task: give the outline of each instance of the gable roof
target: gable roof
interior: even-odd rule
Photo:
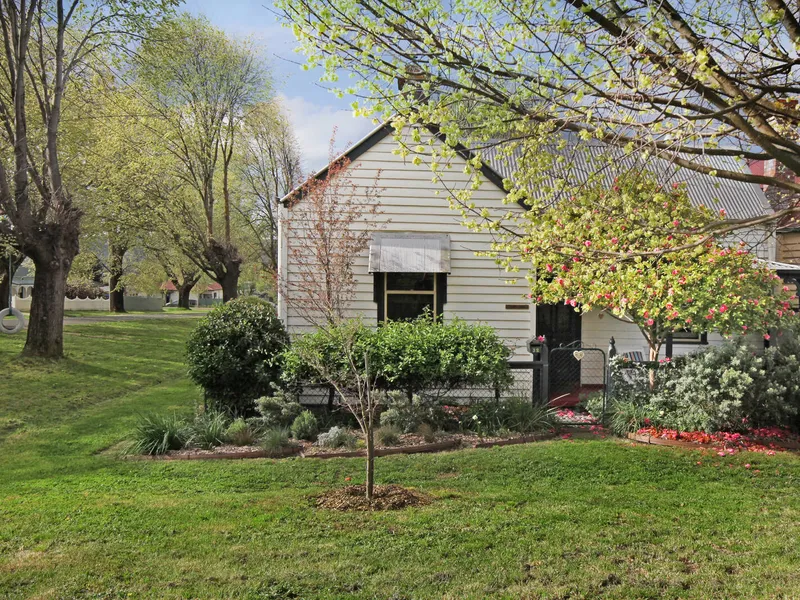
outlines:
[[[394,134],[394,129],[388,122],[384,122],[370,132],[363,138],[351,146],[323,168],[312,175],[280,199],[280,203],[285,205],[294,196],[301,195],[306,182],[310,180],[324,178],[327,174],[331,165],[344,157],[353,162],[388,136]],[[481,168],[482,174],[497,187],[504,191],[503,178],[490,164],[484,164]],[[464,146],[458,143],[454,149],[465,161],[474,158],[475,154]],[[435,126],[427,126],[426,129],[433,135],[444,142],[444,137]]]
[[[568,134],[566,146],[559,149],[554,143],[547,151],[564,156],[564,161],[558,163],[550,177],[553,181],[571,176],[583,181],[600,167],[603,157],[614,156],[614,164],[620,165],[627,170],[639,169],[651,171],[665,185],[677,182],[686,182],[689,198],[695,206],[705,205],[710,208],[724,209],[729,219],[747,219],[765,215],[771,212],[770,204],[759,185],[714,177],[678,167],[666,159],[654,157],[646,159],[626,153],[623,149],[606,144],[598,140],[582,141],[573,134]],[[497,143],[478,150],[483,158],[481,172],[493,184],[504,191],[503,179],[511,179],[525,160],[523,149],[518,146],[508,151]],[[395,131],[389,123],[382,123],[334,160],[339,160],[344,157],[354,161]],[[700,157],[692,156],[693,160],[701,160],[703,164],[719,170],[749,171],[749,166],[733,157],[705,156]],[[476,157],[476,152],[458,143],[454,149],[465,161]],[[280,199],[285,205],[291,197],[302,192],[305,182]],[[327,176],[330,164],[308,178],[315,179]],[[430,133],[444,142],[444,137],[435,126],[426,126]],[[607,168],[604,175],[610,187],[615,174]]]

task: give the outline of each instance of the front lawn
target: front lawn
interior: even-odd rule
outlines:
[[[0,337],[0,369],[6,383],[0,393],[0,474],[0,598],[424,598],[741,597],[799,597],[800,535],[800,457],[746,453],[722,459],[713,453],[637,446],[613,440],[555,441],[523,446],[377,459],[378,483],[398,483],[420,489],[435,499],[430,506],[393,513],[342,513],[313,509],[310,498],[328,488],[362,481],[363,460],[123,461],[107,451],[125,437],[140,411],[190,411],[201,395],[186,379],[182,356],[184,340],[194,320],[165,320],[68,326],[67,360],[60,364],[20,361],[15,357],[23,341],[19,336]]]

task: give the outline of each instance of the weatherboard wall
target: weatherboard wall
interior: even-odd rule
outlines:
[[[527,310],[507,309],[506,305],[530,304],[525,296],[529,291],[523,274],[508,273],[490,257],[476,256],[476,252],[490,251],[492,239],[491,234],[472,231],[463,225],[460,213],[449,208],[447,189],[463,189],[471,183],[464,171],[466,163],[461,157],[454,158],[443,176],[446,186],[432,182],[432,172],[426,164],[414,165],[411,157],[402,157],[394,153],[397,143],[389,135],[352,162],[350,170],[350,180],[366,188],[373,186],[377,174],[382,214],[380,218],[381,232],[429,233],[447,233],[451,239],[451,271],[447,277],[447,302],[444,306],[444,318],[448,320],[457,316],[471,322],[480,322],[493,326],[504,340],[521,357],[529,356],[525,351],[525,342],[533,334],[534,310],[532,304]],[[350,308],[351,316],[361,315],[367,323],[376,324],[377,308],[373,295],[374,276],[368,272],[368,248],[355,257],[356,293]],[[473,194],[472,200],[478,210],[485,208],[496,217],[510,210],[503,203],[505,193],[489,181]],[[288,303],[283,308],[288,329],[294,334],[310,330],[314,326]],[[297,277],[297,266],[287,261],[283,275],[291,281]],[[517,279],[516,283],[506,283],[513,278]],[[284,256],[292,256],[286,248]],[[293,239],[287,239],[286,244],[291,245]],[[511,210],[522,210],[514,205]]]

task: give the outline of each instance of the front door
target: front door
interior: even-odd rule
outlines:
[[[576,392],[580,387],[581,376],[580,371],[580,363],[573,355],[571,351],[558,351],[557,348],[572,345],[579,348],[581,337],[581,314],[569,305],[559,304],[537,305],[536,336],[544,335],[550,351],[550,361],[549,394],[551,400]]]
[[[570,345],[581,340],[581,314],[569,305],[559,304],[551,304],[547,305],[537,305],[536,310],[536,336],[545,335],[548,346],[551,350],[560,346]]]

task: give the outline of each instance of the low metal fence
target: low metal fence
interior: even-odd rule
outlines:
[[[536,375],[538,371],[536,363],[528,361],[514,361],[509,363],[513,377],[513,381],[510,387],[505,390],[490,386],[484,387],[468,386],[455,388],[445,392],[440,393],[439,397],[443,403],[455,405],[468,405],[478,401],[518,398],[534,401],[536,397],[535,392],[539,380]],[[300,403],[309,406],[327,406],[332,407],[338,404],[338,396],[330,385],[305,385],[300,394]]]

